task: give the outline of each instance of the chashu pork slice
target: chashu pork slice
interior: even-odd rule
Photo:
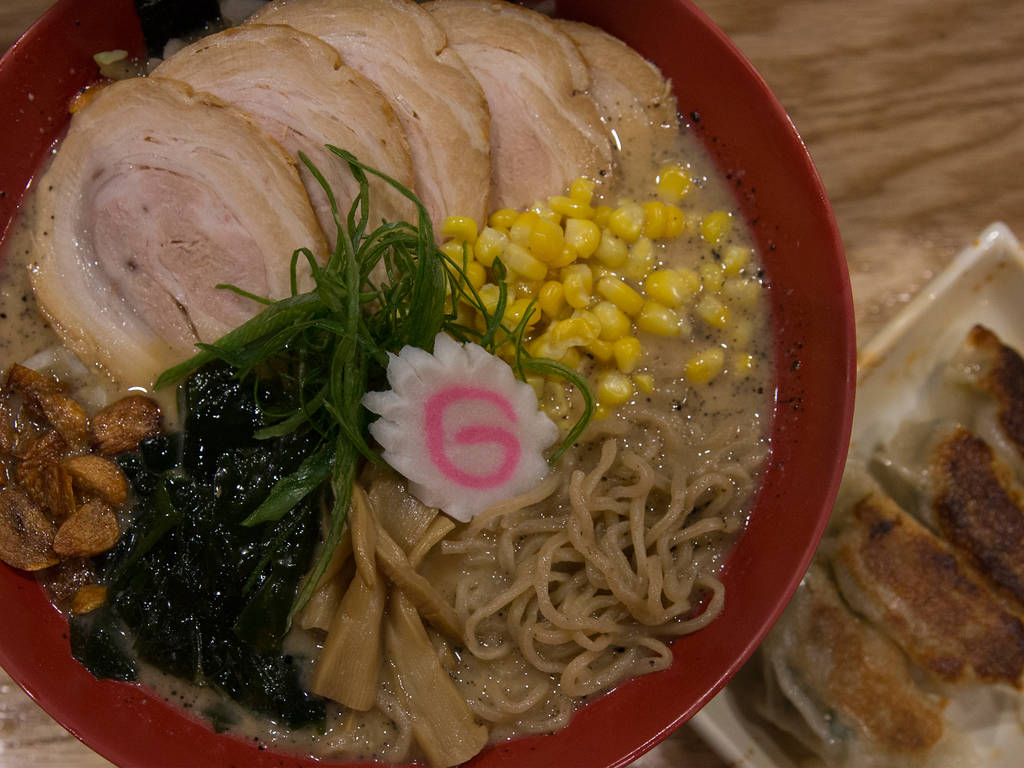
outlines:
[[[493,208],[525,208],[540,199],[563,192],[578,175],[596,180],[609,179],[612,169],[612,150],[609,135],[587,90],[591,86],[589,69],[576,44],[545,15],[510,3],[485,0],[436,0],[423,5],[446,31],[449,40],[483,88],[491,115],[491,204]]]
[[[161,371],[193,354],[196,341],[212,342],[258,312],[262,304],[215,286],[228,283],[260,296],[280,299],[290,294],[289,267],[294,249],[305,246],[322,259],[327,245],[294,165],[282,148],[240,112],[173,80],[138,78],[109,85],[75,116],[49,171],[40,180],[31,280],[41,309],[66,344],[85,362],[100,365],[123,386],[148,386]]]
[[[679,126],[676,101],[669,81],[663,77],[658,68],[622,41],[596,27],[584,23],[558,19],[554,23],[575,42],[588,66],[591,78],[590,94],[606,127],[610,132],[616,149],[625,153],[649,155],[657,163],[672,152],[678,137]],[[645,176],[634,180],[620,179],[626,186],[650,180]],[[650,163],[624,163],[622,167],[646,168]]]
[[[487,214],[490,172],[489,116],[483,92],[434,20],[412,0],[276,0],[258,11],[247,23],[285,24],[320,38],[338,50],[344,62],[376,84],[387,97],[398,116],[409,143],[417,193],[436,225],[449,215],[469,216],[482,223]]]
[[[247,113],[297,160],[299,151],[308,156],[332,188],[343,219],[360,188],[345,162],[324,147],[329,144],[349,151],[362,162],[384,172],[409,189],[413,186],[412,167],[406,136],[385,97],[375,85],[351,68],[343,65],[337,52],[322,40],[286,26],[252,25],[232,28],[196,41],[163,62],[152,75],[185,81],[197,91],[207,92]],[[372,230],[383,220],[416,222],[416,211],[410,200],[380,178],[370,175],[370,222]],[[300,175],[332,247],[338,234],[327,196],[309,169],[300,164]]]

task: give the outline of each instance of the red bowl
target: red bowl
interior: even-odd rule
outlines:
[[[747,659],[783,609],[809,563],[834,500],[847,452],[855,386],[855,347],[852,303],[845,259],[835,221],[818,176],[798,134],[763,80],[720,30],[687,0],[642,0],[625,6],[615,0],[560,0],[558,14],[602,26],[653,60],[672,79],[681,113],[689,116],[721,172],[727,175],[764,258],[775,322],[776,397],[771,456],[748,526],[728,560],[723,575],[728,597],[722,615],[703,630],[674,642],[675,664],[668,670],[631,681],[584,707],[565,730],[550,736],[524,738],[488,748],[470,763],[477,768],[563,766],[621,766],[633,760],[697,712]],[[69,656],[66,621],[52,607],[33,578],[0,565],[0,601],[8,615],[0,642],[0,664],[46,711],[94,750],[122,766],[312,766],[324,763],[267,750],[222,734],[134,685],[96,680]],[[0,122],[0,233],[6,233],[33,175],[66,126],[68,100],[97,75],[92,53],[117,47],[144,54],[140,28],[131,0],[61,0],[0,60],[0,97],[12,118]]]

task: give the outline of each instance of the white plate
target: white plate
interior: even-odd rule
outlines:
[[[981,323],[992,329],[1008,345],[1024,350],[1024,250],[1006,225],[999,223],[989,226],[971,246],[961,251],[947,269],[933,279],[907,307],[863,348],[858,358],[858,382],[849,460],[863,459],[913,411],[924,385],[937,366],[950,358],[974,323]],[[689,722],[732,768],[797,768],[796,764],[742,713],[736,702],[745,695],[741,680],[730,683]],[[946,715],[967,727],[977,746],[983,751],[985,768],[1019,768],[1024,747],[1024,730],[1009,709],[1002,718],[978,717],[970,709],[981,702],[971,700],[970,706],[954,701]]]

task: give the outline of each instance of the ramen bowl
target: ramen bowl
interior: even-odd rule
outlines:
[[[592,23],[619,37],[658,65],[674,85],[679,108],[733,189],[736,207],[746,219],[763,258],[774,329],[774,412],[770,430],[771,451],[747,526],[726,561],[722,575],[728,597],[721,615],[707,627],[673,642],[674,663],[669,669],[629,681],[583,706],[566,728],[552,735],[525,737],[492,745],[469,763],[480,768],[584,765],[599,768],[626,765],[696,713],[748,658],[785,606],[810,561],[834,501],[847,451],[853,406],[855,359],[853,312],[846,264],[833,214],[806,148],[769,88],[729,40],[692,4],[683,0],[644,0],[626,5],[611,0],[563,0],[554,4],[557,15]],[[50,715],[95,751],[121,766],[311,766],[325,763],[216,733],[209,725],[136,685],[96,680],[69,655],[66,622],[32,577],[0,565],[0,601],[8,612],[0,646],[0,664]],[[5,56],[0,64],[0,97],[12,117],[0,124],[0,145],[8,148],[0,162],[0,226],[6,237],[30,182],[67,125],[69,100],[97,76],[93,53],[120,48],[141,56],[146,50],[131,0],[60,0]]]

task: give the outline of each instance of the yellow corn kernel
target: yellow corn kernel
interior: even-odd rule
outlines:
[[[534,227],[540,218],[536,212],[531,210],[527,210],[517,215],[509,229],[509,237],[512,242],[525,248],[529,247],[530,237]]]
[[[706,215],[702,220],[700,228],[701,234],[705,241],[712,244],[717,244],[730,230],[732,226],[732,215],[729,211],[719,210]]]
[[[488,219],[489,226],[494,227],[502,227],[509,230],[520,213],[516,210],[511,208],[504,208],[492,213]]]
[[[483,314],[477,313],[474,317],[472,325],[478,331],[482,333],[487,330],[487,322]]]
[[[603,374],[598,378],[597,391],[597,399],[603,405],[610,407],[616,407],[629,401],[634,396],[633,381],[620,371],[610,371]]]
[[[613,343],[602,339],[597,339],[586,346],[587,352],[600,362],[607,363],[613,359],[614,355]]]
[[[454,240],[450,240],[440,245],[440,250],[452,260],[456,265],[462,266],[471,262],[474,258],[474,249],[473,245],[467,242],[462,242]]]
[[[642,206],[636,203],[626,203],[613,211],[610,215],[608,221],[608,227],[614,235],[629,243],[634,243],[641,235],[645,221],[645,214]]]
[[[702,285],[705,291],[712,292],[718,292],[723,288],[725,277],[720,263],[706,263],[701,265],[699,270]]]
[[[516,345],[512,342],[505,342],[496,348],[496,355],[508,363],[512,363],[516,357]]]
[[[562,355],[559,359],[559,361],[571,368],[575,369],[579,367],[581,360],[580,352],[574,347],[569,347]]]
[[[594,208],[594,213],[593,220],[599,227],[603,228],[607,227],[609,219],[613,210],[610,206],[604,205],[600,205]]]
[[[544,396],[545,381],[542,376],[533,374],[528,374],[525,379],[525,381],[533,390],[539,401]]]
[[[596,403],[593,410],[593,420],[600,420],[606,418],[611,414],[611,410],[605,405],[601,403]]]
[[[565,223],[565,242],[573,247],[580,258],[589,258],[598,248],[602,237],[600,228],[592,221],[584,219],[570,218]]]
[[[496,309],[499,297],[499,286],[489,283],[481,286],[477,291],[481,301],[488,313],[493,314]]]
[[[617,306],[609,301],[601,301],[591,310],[600,322],[601,326],[600,338],[606,341],[614,341],[628,335],[631,330],[631,322],[628,316]]]
[[[519,298],[525,297],[530,298],[537,296],[542,284],[540,281],[520,280],[516,280],[512,285],[516,297]]]
[[[666,306],[674,308],[691,300],[694,295],[699,291],[701,285],[699,277],[696,272],[687,268],[655,270],[649,274],[644,282],[644,292],[650,298]]]
[[[659,196],[664,202],[676,203],[686,195],[691,185],[691,179],[685,169],[679,166],[667,166],[661,170],[657,180],[657,188]]]
[[[613,269],[623,264],[628,257],[629,253],[628,247],[624,241],[610,232],[609,230],[604,230],[601,234],[600,242],[594,254],[596,259],[602,264]]]
[[[593,312],[585,309],[578,309],[573,312],[572,317],[583,321],[587,328],[587,333],[595,338],[599,338],[602,328],[601,322]]]
[[[638,390],[645,393],[650,393],[654,391],[654,380],[652,376],[648,374],[637,374],[632,377]]]
[[[655,258],[653,242],[648,237],[641,237],[630,247],[628,256],[621,268],[622,275],[640,285],[655,266]]]
[[[710,295],[705,295],[698,303],[696,307],[696,314],[707,324],[719,329],[725,328],[729,322],[729,313],[727,308],[717,297]]]
[[[597,339],[600,331],[599,326],[596,331],[592,324],[583,318],[577,317],[572,317],[567,319],[558,321],[552,325],[548,334],[553,345],[584,346]]]
[[[536,201],[528,210],[535,212],[540,218],[555,224],[561,224],[561,215],[553,210],[548,203],[541,201]]]
[[[486,271],[483,265],[476,261],[472,261],[467,264],[464,271],[468,282],[475,290],[479,290],[484,284],[487,278]]]
[[[579,177],[571,183],[569,190],[569,197],[573,200],[587,205],[591,204],[595,187],[595,182],[585,177]]]
[[[560,254],[554,259],[548,262],[549,269],[559,269],[567,266],[577,261],[578,255],[576,249],[566,242],[562,248]]]
[[[563,281],[565,300],[572,307],[578,309],[587,307],[592,301],[593,278],[591,268],[585,264],[573,264],[563,269]]]
[[[461,301],[456,310],[456,323],[466,326],[471,326],[479,315],[475,307]]]
[[[525,326],[528,329],[533,327],[540,318],[540,312],[531,298],[520,298],[508,304],[502,319],[502,324],[510,330],[516,328],[529,311]]]
[[[652,239],[659,239],[665,236],[666,225],[668,217],[666,207],[662,202],[656,201],[642,203],[645,218],[643,234]]]
[[[488,225],[481,231],[474,246],[475,259],[488,268],[492,266],[495,258],[500,257],[509,243],[508,235]]]
[[[559,342],[554,339],[551,332],[543,334],[528,345],[529,353],[535,357],[541,357],[565,362],[572,367],[576,367],[580,361],[579,352],[574,347],[585,346],[590,343],[587,339],[580,337],[567,337],[567,340]]]
[[[643,331],[657,335],[670,337],[678,335],[680,331],[679,318],[675,311],[655,301],[646,301],[641,311],[635,319],[636,327]]]
[[[741,377],[749,376],[753,372],[755,361],[754,355],[750,354],[740,354],[735,359],[733,370],[735,374]]]
[[[724,368],[725,357],[724,350],[719,347],[710,347],[689,359],[684,366],[684,374],[689,381],[694,384],[706,384],[718,375]]]
[[[613,344],[613,352],[617,367],[624,373],[631,373],[638,367],[643,356],[643,348],[641,342],[634,337],[626,337],[616,340]]]
[[[723,269],[726,275],[733,276],[738,275],[746,266],[749,261],[751,254],[751,249],[734,244],[727,247],[722,255],[722,263]]]
[[[537,357],[556,359],[555,350],[555,345],[548,331],[539,335],[535,338],[527,343],[527,349],[530,355]]]
[[[590,205],[565,196],[553,196],[548,199],[548,204],[553,211],[567,218],[586,219],[592,218],[594,211]]]
[[[543,280],[547,274],[547,265],[537,259],[523,247],[512,242],[507,246],[502,255],[502,262],[511,270],[529,280]]]
[[[538,296],[538,304],[542,312],[550,318],[555,318],[559,313],[565,304],[564,291],[562,283],[555,281],[547,281],[541,286]]]
[[[687,218],[685,213],[678,206],[670,204],[665,204],[666,219],[663,237],[668,238],[674,238],[679,236],[687,227]]]
[[[448,216],[442,224],[441,233],[446,237],[472,243],[476,241],[478,234],[478,228],[476,222],[472,218],[463,216]]]
[[[721,293],[727,300],[736,305],[750,309],[756,305],[761,295],[761,285],[757,280],[739,277],[730,277],[725,281]]]
[[[538,218],[533,224],[528,237],[529,249],[536,258],[546,263],[554,261],[560,257],[564,244],[564,235],[560,226],[544,218]]]
[[[641,310],[644,303],[643,296],[620,279],[611,276],[601,277],[597,284],[597,292],[620,309],[629,316],[636,316]]]

